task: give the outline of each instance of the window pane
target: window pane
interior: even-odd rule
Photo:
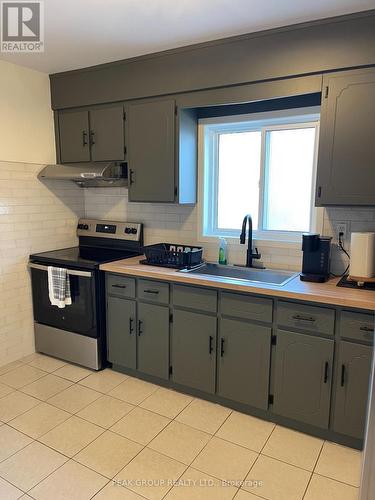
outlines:
[[[248,213],[252,214],[254,230],[258,227],[259,180],[260,172],[261,136],[260,131],[227,133],[219,135],[219,151],[218,194],[218,229],[241,229],[243,217]]]
[[[310,231],[310,219],[312,188],[312,180],[315,140],[315,128],[299,128],[301,129],[279,130],[270,131],[266,133],[267,160],[266,165],[264,229],[273,230],[298,231]]]

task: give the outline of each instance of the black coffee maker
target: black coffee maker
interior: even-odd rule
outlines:
[[[301,281],[317,282],[321,283],[328,280],[330,273],[331,237],[321,237],[320,234],[302,234],[302,247],[303,255],[302,272],[300,276]]]

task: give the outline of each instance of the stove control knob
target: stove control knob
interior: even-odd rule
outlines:
[[[83,227],[84,230],[88,230],[89,229],[89,225],[88,224],[84,224]]]
[[[83,224],[78,224],[77,227],[77,229],[83,229]]]
[[[125,233],[128,234],[130,234],[132,232],[131,228],[127,227],[125,229]]]
[[[131,230],[131,234],[135,234],[133,235],[137,234],[137,229],[136,228],[132,228]]]

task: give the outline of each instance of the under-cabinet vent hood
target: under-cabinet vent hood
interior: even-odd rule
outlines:
[[[81,187],[119,187],[128,185],[127,172],[127,164],[122,162],[84,162],[86,163],[63,164],[57,164],[47,165],[38,175],[38,179],[71,180]]]

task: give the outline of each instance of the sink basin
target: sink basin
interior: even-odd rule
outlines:
[[[237,280],[255,283],[271,284],[274,285],[283,286],[298,274],[292,272],[275,270],[250,268],[227,265],[221,265],[213,263],[205,263],[196,268],[180,270],[179,272],[200,275],[204,275],[215,276],[232,280]]]

